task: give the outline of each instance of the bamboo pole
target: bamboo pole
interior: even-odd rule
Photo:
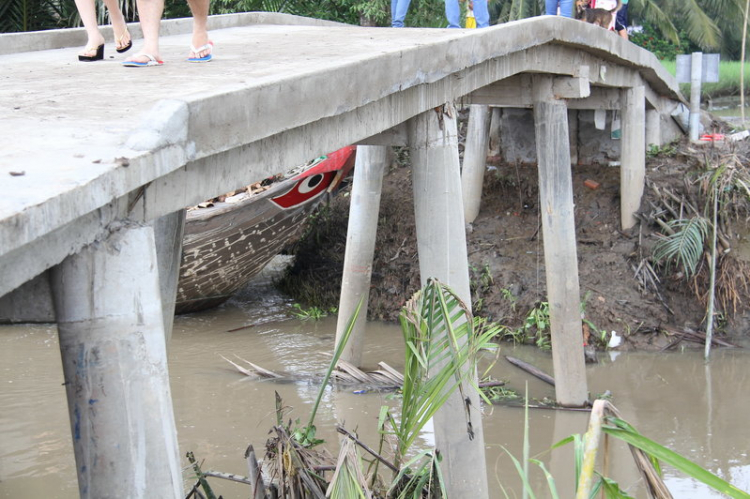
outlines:
[[[710,281],[710,294],[707,314],[708,314],[704,355],[705,361],[709,359],[713,333],[715,294],[716,263],[717,257],[717,239],[718,227],[717,222],[718,200],[718,189],[715,181],[714,188],[713,223],[713,232],[711,254]]]

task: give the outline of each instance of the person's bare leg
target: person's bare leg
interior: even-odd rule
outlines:
[[[96,55],[97,47],[105,43],[104,38],[99,30],[95,5],[95,0],[74,0],[83,24],[86,30],[88,39],[86,46],[83,51],[78,54],[90,57]]]
[[[164,0],[137,0],[137,4],[140,20],[141,29],[143,33],[143,45],[139,52],[127,59],[129,61],[148,62],[148,58],[142,54],[148,54],[159,60],[159,35],[160,23],[163,12],[164,4]]]
[[[120,8],[118,0],[103,0],[108,10],[110,19],[112,24],[115,44],[117,49],[121,49],[128,45],[131,39],[124,17]]]
[[[625,28],[624,30],[617,31],[619,35],[626,40],[628,40],[629,39],[627,30]]]
[[[197,48],[203,47],[209,42],[209,38],[207,28],[207,23],[210,0],[188,0],[193,19],[192,47]],[[210,53],[210,49],[200,50],[196,53],[191,50],[188,58],[199,58],[204,57]]]

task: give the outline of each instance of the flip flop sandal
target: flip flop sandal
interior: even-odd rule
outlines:
[[[128,40],[127,44],[123,44],[122,42],[124,38],[128,33],[126,32],[121,35],[121,36],[117,38],[116,43],[116,51],[119,53],[123,53],[129,50],[132,46],[132,39]]]
[[[193,53],[197,55],[199,53],[208,49],[209,53],[202,57],[189,57],[186,62],[197,63],[201,63],[208,62],[212,60],[212,56],[213,42],[209,41],[208,43],[202,46],[197,48],[192,46],[192,44],[190,48]]]
[[[149,54],[141,53],[133,56],[134,57],[145,57],[149,59],[147,62],[133,61],[131,60],[122,62],[122,65],[126,67],[143,67],[158,66],[163,65],[163,61],[157,59],[153,56]]]

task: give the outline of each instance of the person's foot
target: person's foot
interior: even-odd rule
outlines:
[[[198,32],[193,34],[191,42],[191,50],[188,59],[201,59],[211,54],[212,45],[207,32]],[[192,50],[196,48],[196,51]]]
[[[90,38],[87,43],[85,47],[82,51],[78,53],[79,56],[88,59],[96,58],[99,50],[100,46],[104,45],[105,41],[103,37],[99,36],[98,38]]]
[[[127,67],[139,67],[158,66],[164,64],[160,57],[154,54],[149,54],[141,52],[135,54],[124,61],[122,64]]]
[[[213,41],[207,40],[204,44],[199,46],[191,45],[189,55],[187,61],[190,62],[208,62],[212,59]]]
[[[128,50],[132,47],[132,40],[129,33],[126,29],[122,34],[118,35],[115,32],[115,45],[116,51],[120,53],[124,52]]]

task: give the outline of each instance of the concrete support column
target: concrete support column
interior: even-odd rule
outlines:
[[[500,156],[501,154],[500,133],[502,117],[502,108],[498,107],[492,107],[490,112],[491,116],[489,132],[489,137],[488,154],[491,156]]]
[[[621,222],[623,230],[631,229],[636,223],[635,214],[640,207],[645,181],[645,96],[644,87],[637,86],[632,88],[622,90],[622,108],[621,173],[620,177],[621,187]]]
[[[154,232],[159,274],[160,291],[162,303],[165,338],[168,346],[171,337],[175,308],[177,289],[182,252],[182,248],[186,211],[183,209],[155,220],[152,224]]]
[[[584,358],[575,230],[573,194],[570,161],[567,108],[565,102],[553,99],[550,78],[539,77],[534,81],[534,116],[539,175],[540,209],[542,220],[548,303],[550,307],[551,337],[554,375],[556,382],[556,398],[558,403],[565,406],[583,406],[588,399],[588,392]]]
[[[568,110],[569,141],[570,147],[570,164],[574,167],[578,165],[578,110]]]
[[[93,243],[52,270],[50,280],[57,317],[60,344],[80,493],[81,498],[183,498],[181,469],[168,375],[166,349],[153,228],[149,226],[127,225],[116,230],[106,241]]]
[[[367,314],[367,308],[371,278],[383,177],[387,159],[387,146],[367,146],[359,145],[357,149],[349,216],[343,275],[336,334],[336,346],[339,341],[360,300],[364,301],[348,343],[340,358],[357,366],[361,365]]]
[[[695,52],[691,54],[691,81],[689,127],[689,139],[692,141],[698,141],[701,130],[700,117],[701,110],[700,108],[702,77],[702,58],[703,54],[700,52]]]
[[[645,114],[646,118],[645,130],[646,136],[646,143],[647,147],[654,146],[660,147],[662,145],[661,134],[661,120],[659,112],[654,109],[648,109]]]
[[[480,210],[484,175],[486,168],[486,161],[489,143],[490,109],[487,105],[470,105],[470,111],[461,176],[462,193],[464,206],[465,222],[472,223],[476,218]]]
[[[436,278],[451,287],[469,307],[471,303],[463,205],[461,197],[456,117],[456,111],[451,103],[414,117],[409,124],[409,135],[413,175],[413,184],[420,271],[422,286],[431,278]],[[446,482],[448,497],[484,499],[488,494],[483,431],[478,393],[470,389],[466,394],[469,398],[475,436],[470,440],[466,430],[465,405],[458,392],[454,393],[434,418],[436,446],[444,456],[441,467]]]

